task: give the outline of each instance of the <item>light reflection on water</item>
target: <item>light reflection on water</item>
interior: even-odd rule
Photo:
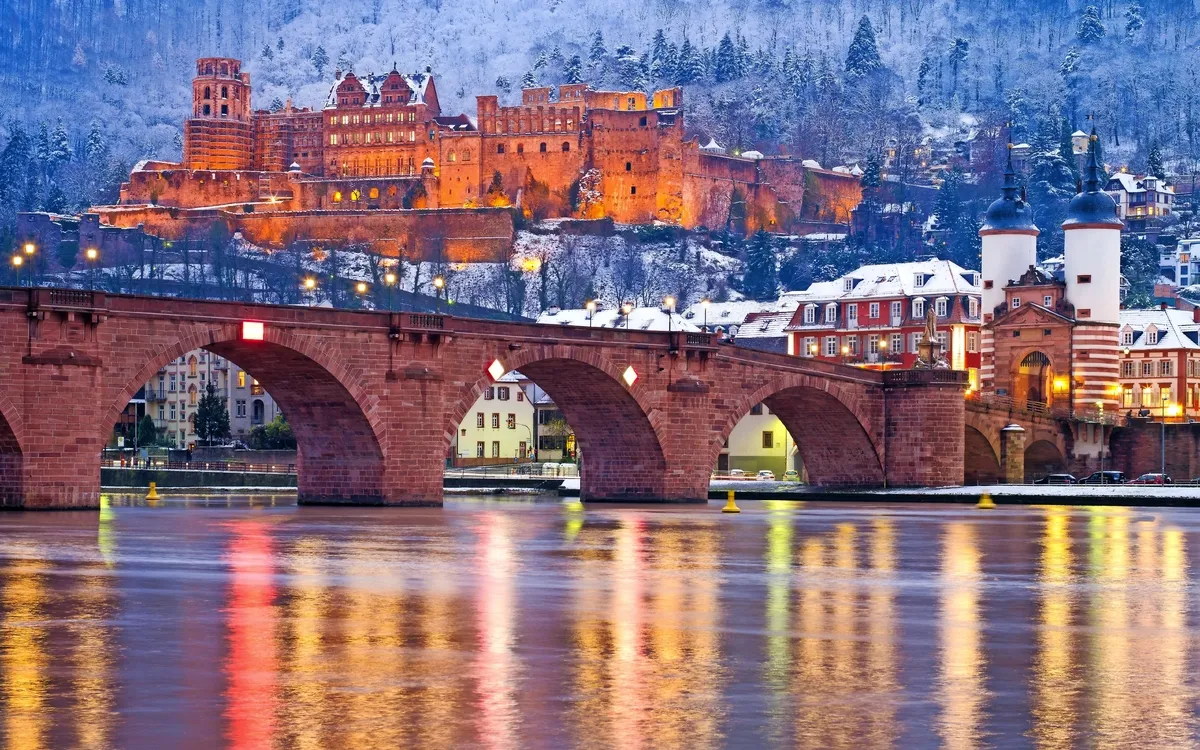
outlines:
[[[713,747],[726,746],[883,747],[940,745],[965,748],[1015,745],[1180,747],[1197,744],[1196,618],[1189,556],[1200,542],[1200,513],[1180,510],[1042,507],[981,511],[945,506],[748,502],[739,517],[721,516],[716,508],[590,508],[578,514],[551,502],[454,499],[443,509],[297,509],[285,498],[200,498],[156,506],[114,497],[97,513],[0,515],[0,746],[14,749],[196,746],[271,747]]]

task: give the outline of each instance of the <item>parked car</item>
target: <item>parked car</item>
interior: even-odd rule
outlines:
[[[775,476],[773,472],[769,470],[760,470],[757,474],[756,479],[759,481],[775,481]]]
[[[782,477],[782,481],[789,482],[799,482],[800,478],[798,472],[795,470],[786,470]]]
[[[729,476],[732,478],[745,478],[745,471],[741,469],[733,469],[729,471]]]
[[[1129,482],[1122,471],[1098,471],[1079,481],[1080,484],[1124,484]]]
[[[1140,476],[1129,484],[1142,485],[1160,485],[1173,484],[1172,479],[1167,475],[1160,473],[1148,473]]]
[[[1047,485],[1071,485],[1078,484],[1078,480],[1071,474],[1059,473],[1057,474],[1049,474],[1035,481],[1034,484]]]

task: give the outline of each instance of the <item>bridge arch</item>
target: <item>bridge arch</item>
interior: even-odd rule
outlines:
[[[259,381],[277,402],[288,419],[297,440],[297,467],[300,502],[314,503],[363,503],[384,501],[384,451],[386,427],[376,409],[377,398],[370,395],[359,375],[310,336],[298,335],[281,326],[266,326],[264,341],[243,341],[239,323],[197,328],[156,349],[134,373],[115,384],[101,426],[101,440],[106,442],[127,402],[164,366],[192,349],[203,348],[230,361]]]
[[[21,428],[20,416],[6,395],[0,394],[0,507],[17,506],[23,501],[24,473],[24,458],[20,440]]]
[[[1024,458],[1025,472],[1025,482],[1033,481],[1052,473],[1066,471],[1066,460],[1062,451],[1057,442],[1051,436],[1035,434],[1033,440],[1026,446]]]
[[[712,442],[705,448],[710,452],[705,466],[711,468],[736,425],[756,404],[763,403],[778,417],[795,442],[797,450],[813,486],[879,486],[884,484],[884,470],[875,427],[861,393],[835,380],[804,375],[795,375],[770,382],[742,398],[735,404]]]
[[[647,400],[636,379],[632,385],[625,384],[623,373],[630,363],[618,363],[597,352],[594,347],[575,347],[568,345],[542,345],[519,350],[504,358],[502,364],[507,372],[517,371],[548,393],[574,431],[580,454],[580,487],[582,499],[636,501],[672,499],[667,482],[667,461],[663,451],[664,437],[657,412]],[[495,381],[486,373],[469,385],[450,406],[443,444],[443,452],[448,452],[456,431],[473,405]]]
[[[1002,480],[1003,470],[1000,464],[1001,447],[1001,438],[995,421],[968,409],[965,414],[964,455],[964,485],[994,484]]]

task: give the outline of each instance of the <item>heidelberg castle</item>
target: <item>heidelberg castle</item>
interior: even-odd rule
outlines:
[[[622,225],[658,222],[684,227],[803,234],[847,223],[862,194],[857,178],[790,157],[738,157],[685,138],[682,88],[653,93],[596,91],[583,84],[523,89],[520,106],[502,106],[495,95],[477,96],[477,117],[442,115],[433,75],[392,72],[382,76],[338,72],[321,110],[286,108],[277,112],[252,109],[250,77],[235,58],[201,58],[197,63],[191,116],[184,122],[183,163],[140,162],[122,187],[119,205],[93,207],[80,223],[80,245],[104,239],[86,235],[136,229],[161,240],[201,239],[218,223],[258,245],[277,248],[295,240],[371,242],[378,250],[430,257],[435,243],[444,260],[493,260],[509,250],[513,236],[514,206],[527,218],[609,219]]]

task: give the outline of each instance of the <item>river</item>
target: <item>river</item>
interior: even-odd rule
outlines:
[[[741,515],[721,514],[720,505],[647,507],[591,506],[579,513],[553,499],[452,497],[441,509],[297,508],[292,497],[174,498],[155,504],[114,495],[95,511],[0,514],[0,746],[17,750],[45,748],[380,747],[464,748],[953,747],[1191,746],[1196,745],[1200,631],[1191,558],[1200,553],[1200,511],[1158,509],[885,505],[859,503],[743,502]]]

